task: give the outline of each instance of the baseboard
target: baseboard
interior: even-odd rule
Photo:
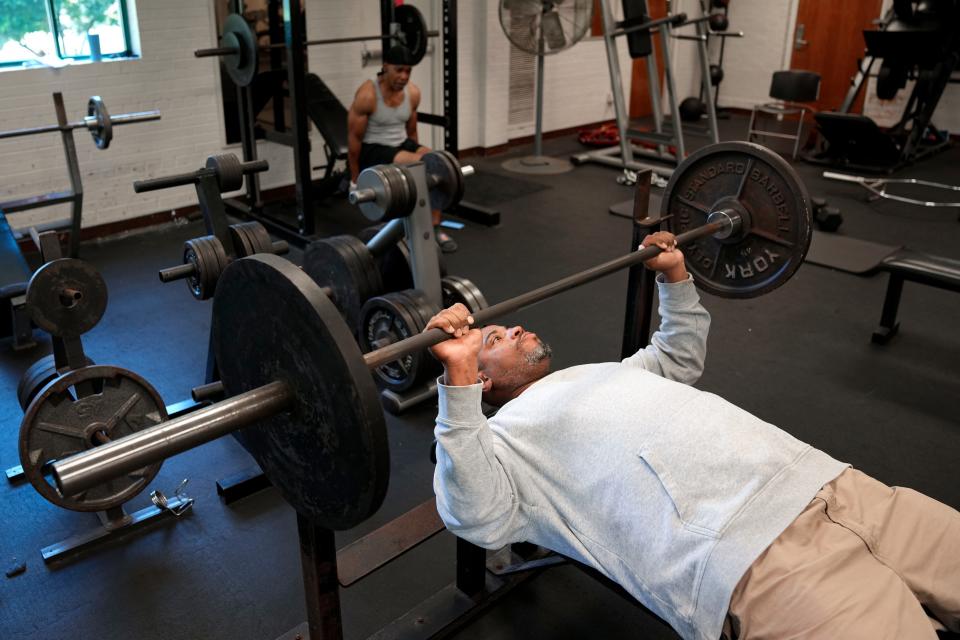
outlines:
[[[100,239],[108,237],[142,231],[164,226],[196,220],[202,216],[198,205],[190,205],[176,209],[148,214],[136,217],[88,227],[81,229],[80,238],[81,242]],[[288,185],[261,191],[264,202],[295,198],[295,185]],[[17,241],[21,251],[26,254],[38,252],[37,248],[28,236]],[[65,245],[68,233],[64,231],[58,233],[61,243]]]

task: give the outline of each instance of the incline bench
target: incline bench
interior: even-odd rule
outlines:
[[[809,262],[859,275],[867,276],[879,272],[889,272],[889,279],[879,324],[872,336],[872,342],[885,345],[895,336],[899,328],[897,317],[904,281],[909,281],[951,291],[960,292],[960,260],[930,254],[910,249],[815,232],[807,258]]]
[[[346,161],[348,156],[348,111],[333,93],[317,75],[310,73],[306,75],[307,108],[310,118],[324,140],[324,149],[327,159],[323,180],[326,181],[331,177],[336,161],[341,160]]]

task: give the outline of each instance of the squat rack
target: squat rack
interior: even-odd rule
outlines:
[[[285,127],[285,116],[283,112],[283,91],[277,90],[274,97],[274,114],[280,130],[268,133],[269,140],[292,147],[294,155],[296,206],[294,223],[270,213],[264,206],[258,174],[246,175],[245,197],[224,199],[227,208],[244,217],[259,221],[272,232],[302,247],[314,239],[316,232],[314,214],[317,195],[314,191],[311,162],[306,77],[306,23],[303,0],[283,0],[282,30],[275,9],[282,0],[272,0],[268,8],[270,19],[269,35],[271,44],[285,44],[285,52],[275,49],[270,54],[271,72],[282,71],[284,60],[291,111],[289,127]],[[418,122],[444,128],[444,149],[458,155],[457,28],[457,0],[442,0],[442,24],[439,35],[442,46],[443,109],[441,114],[417,112]],[[237,88],[243,162],[257,161],[253,91],[251,85]],[[461,201],[454,212],[460,217],[486,225],[499,224],[499,212]],[[380,0],[382,44],[386,45],[394,17],[395,0]],[[244,0],[231,0],[232,11],[242,15]]]

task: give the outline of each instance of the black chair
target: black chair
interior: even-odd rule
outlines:
[[[799,148],[804,120],[808,107],[802,104],[815,101],[819,98],[820,81],[821,77],[818,73],[807,71],[790,70],[774,72],[769,95],[777,101],[758,105],[753,108],[748,128],[748,142],[755,138],[772,137],[794,140],[793,154],[792,158],[796,158]],[[799,115],[796,132],[792,134],[755,128],[757,117],[761,113],[776,116],[778,120],[788,115]]]

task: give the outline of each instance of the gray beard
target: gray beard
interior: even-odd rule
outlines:
[[[528,365],[535,365],[552,356],[552,349],[547,343],[540,341],[535,349],[525,355],[525,359]]]

